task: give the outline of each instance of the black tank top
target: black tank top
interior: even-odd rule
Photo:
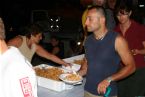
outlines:
[[[86,78],[85,90],[95,95],[100,95],[97,92],[97,87],[99,82],[100,82],[106,78],[117,72],[117,71],[119,68],[120,58],[118,54],[115,50],[115,40],[118,34],[119,33],[113,32],[107,32],[107,33],[104,38],[99,40],[95,39],[94,34],[89,35],[85,43],[85,48],[86,52],[85,55],[88,61],[88,68]],[[117,94],[117,87],[116,82],[111,82],[110,88],[111,86],[111,90],[112,88],[110,96],[118,95]]]

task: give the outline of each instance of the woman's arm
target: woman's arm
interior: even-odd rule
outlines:
[[[36,47],[36,53],[40,56],[47,59],[57,63],[60,64],[65,65],[63,66],[68,66],[70,65],[58,57],[48,52],[43,48],[41,46],[37,44]]]

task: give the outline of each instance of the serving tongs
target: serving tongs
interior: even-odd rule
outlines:
[[[46,71],[47,67],[47,66],[43,64],[42,67],[41,65],[42,70]]]

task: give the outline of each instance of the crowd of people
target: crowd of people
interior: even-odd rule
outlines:
[[[94,32],[91,34],[86,34],[88,35],[85,41],[84,47],[85,49],[85,56],[84,65],[82,65],[81,69],[78,73],[83,76],[86,75],[85,93],[85,97],[99,97],[104,95],[106,91],[107,87],[111,87],[112,91],[110,95],[112,97],[126,97],[145,96],[145,88],[145,84],[143,83],[145,80],[144,78],[142,78],[145,71],[145,58],[144,60],[145,52],[145,26],[139,23],[131,18],[133,14],[133,10],[131,2],[128,2],[128,0],[94,0],[94,2],[93,6],[89,6],[85,11],[83,15],[83,19],[86,22],[82,22],[84,27],[87,32]],[[115,21],[115,25],[110,29],[109,25],[113,25],[111,24],[113,23],[108,21],[114,19]],[[108,8],[112,11],[111,14],[112,12],[111,18],[107,18],[109,17],[107,10]],[[108,51],[110,47],[113,51]],[[131,68],[130,67],[130,71],[128,65],[130,64]],[[112,5],[110,6],[109,2],[111,2]],[[108,6],[105,6],[106,2]],[[113,60],[110,58],[114,57]],[[109,55],[109,54],[113,54],[114,55]],[[118,63],[114,63],[118,61]],[[117,88],[114,87],[116,86]]]
[[[84,97],[103,97],[106,93],[108,88],[112,89],[108,97],[126,97],[145,96],[145,79],[144,75],[145,71],[145,25],[141,24],[132,18],[134,12],[132,4],[126,0],[93,0],[92,5],[87,7],[83,14],[82,24],[84,29],[85,35],[83,46],[85,57],[82,64],[78,74],[86,78],[86,82],[84,88]],[[46,60],[51,61],[60,65],[71,66],[71,64],[66,62],[61,58],[64,58],[64,46],[57,37],[52,37],[50,43],[48,49],[39,44],[39,43],[42,38],[42,31],[38,24],[33,24],[27,27],[26,35],[19,35],[13,38],[8,41],[5,41],[6,37],[5,32],[6,34],[3,20],[0,17],[0,80],[0,97],[27,97],[25,96],[33,97],[37,97],[37,83],[35,71],[34,72],[32,63],[34,54],[43,58]],[[79,54],[77,49],[77,45],[75,41],[71,41],[70,46],[69,56],[74,56]],[[91,34],[85,34],[89,32]]]
[[[121,3],[121,4],[117,6],[115,14],[117,18],[119,23],[118,24],[115,28],[114,30],[117,32],[118,32],[125,38],[128,43],[129,47],[132,52],[135,62],[137,70],[132,76],[125,79],[119,82],[119,90],[124,92],[122,92],[120,93],[120,97],[132,97],[136,95],[140,95],[143,96],[143,94],[142,89],[144,92],[145,88],[145,84],[142,83],[145,81],[144,77],[143,79],[142,77],[143,75],[142,71],[145,71],[145,58],[144,60],[145,52],[145,26],[140,24],[131,18],[133,11],[130,5],[131,4],[125,3]]]
[[[105,93],[108,86],[111,87],[112,90],[110,96],[117,97],[117,85],[116,81],[120,80],[128,76],[134,72],[135,70],[135,61],[134,63],[133,57],[125,40],[122,36],[115,32],[110,30],[106,27],[106,18],[105,9],[101,6],[99,6],[95,5],[97,6],[92,6],[88,8],[88,11],[86,16],[86,20],[85,24],[88,32],[93,32],[93,34],[89,35],[86,40],[85,43],[84,48],[85,46],[85,59],[80,71],[79,70],[79,74],[83,76],[86,75],[85,92],[85,97],[96,97],[103,96]],[[120,69],[119,70],[120,67],[119,62],[120,64],[120,59],[124,64],[124,66]]]

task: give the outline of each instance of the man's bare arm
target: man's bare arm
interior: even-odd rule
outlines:
[[[83,59],[83,64],[82,64],[80,69],[78,73],[80,73],[78,74],[82,76],[86,75],[87,71],[87,67],[88,67],[86,58]]]
[[[112,75],[107,77],[107,78],[100,82],[97,88],[98,93],[104,93],[106,92],[106,88],[109,86],[111,81],[117,81],[126,77],[133,73],[135,70],[135,63],[132,55],[130,50],[129,49],[128,45],[126,41],[122,36],[118,36],[115,41],[115,48],[117,53],[118,51],[119,56],[120,54],[121,59],[124,64],[124,66],[116,73]]]
[[[117,73],[112,75],[111,77],[113,81],[116,81],[124,78],[128,76],[134,72],[136,68],[135,69],[135,64],[132,53],[131,52],[126,41],[123,37],[119,35],[116,39],[115,44],[115,48],[118,53],[119,54],[124,65]]]

